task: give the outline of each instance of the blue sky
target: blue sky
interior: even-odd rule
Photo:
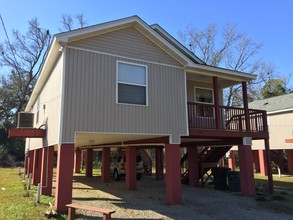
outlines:
[[[265,44],[258,56],[267,62],[272,62],[276,67],[278,73],[285,75],[293,74],[293,37],[293,0],[208,0],[204,1],[190,0],[81,0],[52,0],[48,1],[26,0],[0,0],[0,12],[5,22],[7,30],[18,29],[21,31],[25,31],[27,27],[27,21],[34,17],[37,17],[42,27],[49,29],[52,34],[57,33],[60,27],[61,15],[65,13],[75,15],[82,12],[90,25],[130,16],[137,15],[149,24],[157,23],[177,39],[178,37],[178,31],[186,29],[186,26],[192,24],[199,29],[201,29],[212,23],[216,23],[220,28],[227,24],[236,24],[239,30],[256,42]],[[1,27],[0,32],[0,42],[4,37],[4,33]]]

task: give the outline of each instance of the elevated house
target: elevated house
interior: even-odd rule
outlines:
[[[290,140],[293,138],[293,93],[279,96],[256,101],[249,103],[249,107],[254,108],[261,109],[267,111],[268,130],[270,134],[269,145],[270,143],[270,152],[271,160],[276,167],[283,173],[287,173],[293,176],[293,146]],[[255,157],[256,171],[258,171],[263,175],[267,175],[266,155],[264,153],[264,146],[263,142],[259,141],[253,141],[252,147]]]
[[[20,121],[33,117],[32,128],[20,128],[10,130],[10,137],[26,137],[26,168],[28,173],[32,173],[34,184],[41,183],[43,194],[52,194],[53,156],[54,151],[58,151],[55,196],[55,207],[60,211],[65,209],[65,205],[71,202],[73,171],[78,172],[80,165],[81,150],[87,150],[86,176],[91,176],[93,149],[102,149],[102,182],[110,182],[110,147],[124,147],[126,152],[126,190],[136,190],[135,156],[138,150],[148,148],[156,148],[156,180],[165,178],[166,190],[166,203],[171,204],[182,203],[181,192],[181,182],[183,178],[190,186],[196,186],[207,168],[214,166],[221,157],[234,145],[238,145],[240,159],[242,195],[251,196],[255,194],[253,171],[253,160],[251,152],[251,140],[263,140],[268,151],[269,147],[266,112],[262,110],[248,109],[246,82],[255,79],[255,75],[209,66],[193,54],[158,25],[149,25],[136,16],[134,16],[55,35],[35,87]],[[223,89],[236,84],[242,84],[244,108],[239,108],[223,106]],[[189,166],[185,173],[180,173],[181,163],[187,159]],[[187,154],[180,159],[180,148],[187,148]]]

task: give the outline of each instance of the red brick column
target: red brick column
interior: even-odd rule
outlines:
[[[180,145],[178,144],[166,144],[165,146],[165,150],[166,176],[166,202],[171,205],[176,204],[180,204],[182,201],[181,193],[182,194],[181,184],[180,165]]]
[[[83,170],[85,166],[85,150],[81,150],[81,170]]]
[[[36,149],[34,154],[34,162],[32,178],[32,182],[34,185],[38,185],[39,182],[40,184],[41,172],[42,156],[42,149]]]
[[[287,155],[288,169],[288,173],[289,175],[293,175],[293,150],[291,149],[287,150],[286,151]]]
[[[236,166],[235,161],[235,152],[232,150],[230,150],[229,153],[230,153],[230,157],[228,159],[228,167],[233,171],[235,171]]]
[[[188,147],[188,153],[187,157],[188,163],[188,167],[189,185],[192,186],[198,186],[199,184],[199,169],[197,159],[198,152],[196,147]]]
[[[259,150],[258,152],[259,156],[260,172],[261,176],[266,176],[267,174],[267,164],[266,166],[267,162],[266,161],[265,150]]]
[[[74,145],[72,144],[63,144],[60,146],[58,146],[57,170],[56,179],[55,205],[55,207],[59,212],[62,211],[66,211],[67,209],[66,204],[68,204],[72,202],[72,187],[73,177],[74,155]]]
[[[107,183],[110,182],[110,147],[103,147],[102,152],[102,174],[101,179],[103,183]]]
[[[81,161],[81,151],[80,149],[76,149],[75,151],[74,164],[74,173],[80,173]]]
[[[52,189],[53,171],[54,151],[54,146],[50,146],[46,147],[43,147],[42,150],[42,157],[41,176],[41,194],[44,195],[49,195],[49,197],[52,193]]]
[[[136,175],[136,156],[137,152],[136,148],[132,147],[126,147],[126,188],[129,190],[136,190],[137,186]]]
[[[159,147],[158,146],[155,150],[155,156],[156,172],[156,180],[162,180],[164,179],[163,168],[163,148]]]
[[[92,177],[93,167],[93,149],[87,149],[86,152],[87,152],[86,155],[86,177]]]
[[[255,185],[254,181],[253,164],[253,159],[250,145],[239,145],[238,148],[239,155],[240,173],[240,179],[241,191],[244,196],[254,196],[255,194]]]

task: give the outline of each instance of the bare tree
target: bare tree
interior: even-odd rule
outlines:
[[[262,47],[262,44],[256,43],[237,30],[236,26],[232,25],[226,25],[220,33],[216,25],[213,24],[208,26],[202,31],[198,30],[192,26],[187,27],[184,32],[179,32],[179,37],[184,44],[195,54],[201,58],[206,64],[214,66],[227,68],[233,70],[250,73],[257,73],[260,67],[260,60],[255,60],[255,56]],[[241,86],[237,85],[229,88],[225,91],[225,99],[228,105],[237,105],[241,104]]]
[[[42,65],[41,65],[45,58],[50,42],[51,36],[48,30],[41,28],[36,17],[28,22],[29,27],[27,32],[23,34],[16,30],[12,30],[12,38],[9,37],[3,19],[0,14],[1,23],[7,39],[2,43],[0,43],[0,64],[1,68],[0,89],[0,116],[3,121],[14,123],[18,112],[23,111],[34,86]]]
[[[74,29],[74,18],[77,20],[79,28],[82,28],[86,26],[87,24],[86,20],[85,22],[84,14],[82,13],[80,13],[79,15],[78,13],[73,19],[72,15],[68,14],[62,14],[61,19],[61,24],[64,26],[61,28],[59,28],[59,31],[63,32],[64,31],[70,31]]]

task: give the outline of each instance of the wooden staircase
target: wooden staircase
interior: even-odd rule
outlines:
[[[141,149],[140,148],[139,153],[142,158],[144,169],[144,174],[150,176],[152,175],[152,160],[148,153],[147,153],[145,149]]]
[[[198,154],[197,159],[197,161],[199,169],[199,179],[202,179],[202,184],[206,183],[203,180],[204,175],[211,169],[211,164],[215,164],[215,166],[222,157],[230,150],[232,146],[228,146],[226,147],[203,147]],[[182,183],[187,184],[189,179],[189,174],[188,176],[189,171],[187,168],[184,173],[181,174],[181,179]],[[181,159],[181,167],[186,160],[187,160],[188,154],[187,152]]]

